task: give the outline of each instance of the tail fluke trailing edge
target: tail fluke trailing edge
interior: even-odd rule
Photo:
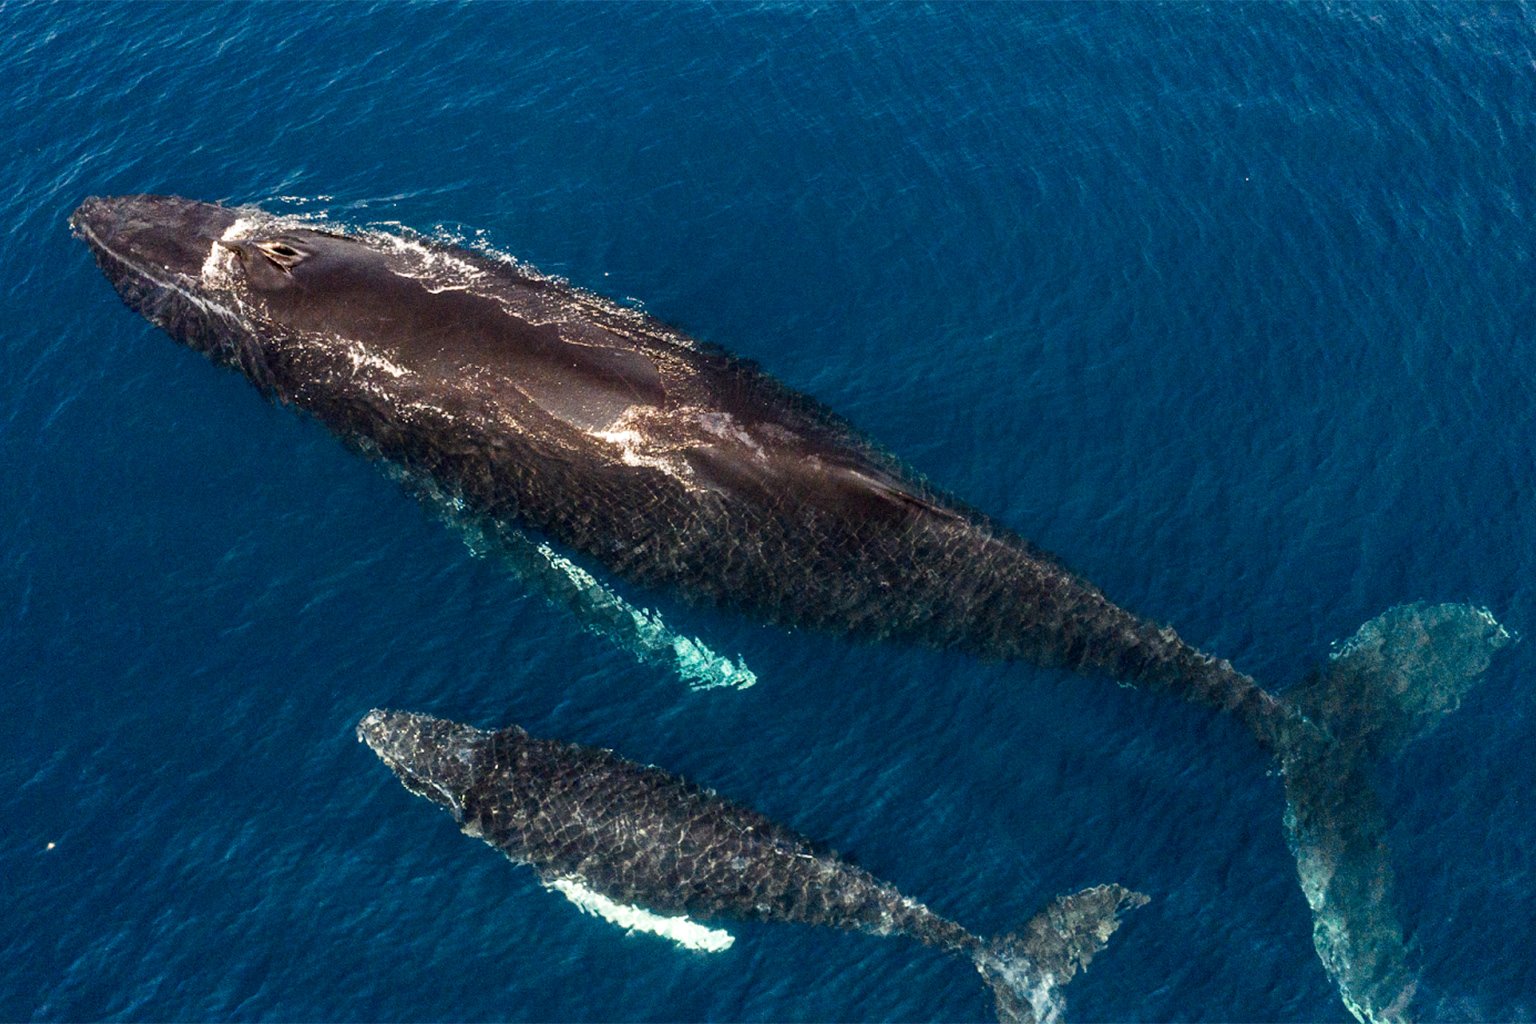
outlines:
[[[1059,990],[1076,974],[1085,969],[1119,926],[1121,913],[1148,903],[1148,896],[1115,884],[1104,884],[1058,898],[1033,918],[1022,932],[1004,936],[982,946],[975,954],[977,967],[995,994],[999,1021],[1022,1024],[1050,1024],[1061,1019],[1064,1004]]]
[[[1409,1018],[1418,981],[1397,916],[1393,873],[1385,841],[1387,826],[1370,777],[1380,756],[1396,754],[1405,744],[1431,731],[1479,681],[1494,653],[1515,640],[1487,610],[1461,604],[1398,606],[1365,624],[1350,640],[1337,645],[1325,670],[1287,697],[1297,713],[1294,726],[1278,753],[1283,768],[1287,803],[1285,826],[1303,890],[1313,912],[1315,949],[1349,1010],[1363,1022],[1397,1021]]]

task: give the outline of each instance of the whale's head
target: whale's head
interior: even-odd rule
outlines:
[[[394,773],[407,789],[447,808],[462,822],[465,815],[465,799],[480,774],[480,757],[490,733],[465,725],[423,714],[376,709],[369,712],[356,727],[359,740],[367,744]]]
[[[171,196],[134,195],[86,199],[70,217],[71,230],[90,247],[100,268],[126,304],[178,340],[220,362],[236,366],[263,389],[271,389],[269,362],[248,316],[243,283],[226,269],[231,257],[221,243],[241,229],[248,211]]]
[[[99,256],[107,256],[135,272],[197,280],[210,249],[240,217],[239,211],[216,203],[200,203],[171,195],[115,195],[115,197],[89,197],[69,218],[69,226]]]
[[[113,197],[92,197],[85,200],[69,218],[74,233],[87,243],[114,284],[124,275],[156,279],[165,284],[201,290],[204,265],[215,244],[237,221],[240,212],[229,207],[171,196],[133,195]]]
[[[377,341],[381,331],[410,320],[412,296],[422,288],[400,276],[389,254],[363,236],[319,228],[313,221],[267,213],[255,207],[231,207],[170,196],[134,195],[86,199],[70,217],[71,230],[88,244],[105,274],[128,305],[181,341],[223,362],[234,364],[264,389],[272,383],[267,347],[284,339],[327,337]],[[389,305],[405,292],[404,304]]]
[[[70,217],[71,231],[87,243],[105,275],[129,306],[183,343],[241,371],[266,392],[275,388],[272,346],[296,336],[359,334],[358,327],[389,319],[355,298],[389,277],[384,255],[359,239],[312,228],[294,218],[279,217],[252,207],[231,207],[170,196],[130,195],[87,198]]]

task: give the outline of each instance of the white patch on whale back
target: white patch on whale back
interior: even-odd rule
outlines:
[[[734,937],[722,930],[709,928],[685,916],[665,916],[634,906],[619,903],[589,888],[575,878],[567,877],[551,882],[546,886],[562,895],[583,912],[600,917],[630,932],[645,932],[665,938],[684,948],[704,952],[722,952],[734,943]]]
[[[685,473],[670,460],[653,450],[647,450],[644,437],[639,431],[632,429],[610,429],[602,431],[591,432],[591,436],[619,448],[619,458],[627,466],[652,468],[678,479],[685,479]]]
[[[1060,986],[1052,973],[1036,971],[1028,962],[1020,963],[992,957],[985,968],[979,960],[976,968],[991,985],[992,981],[988,976],[988,967],[1001,977],[1002,983],[1030,1006],[1036,1024],[1059,1024],[1063,1020],[1066,1007]]]
[[[393,272],[419,282],[432,294],[448,291],[474,292],[487,276],[485,270],[454,252],[455,247],[462,245],[462,240],[444,231],[424,239],[403,224],[387,222],[365,230],[358,237],[381,251],[397,257],[399,265],[391,266]]]
[[[235,241],[246,237],[254,232],[260,222],[257,218],[241,216],[237,218],[225,231],[221,237],[221,241]]]
[[[517,315],[532,322],[562,323],[567,322],[597,323],[607,330],[624,338],[660,341],[686,349],[696,349],[697,341],[651,317],[640,299],[628,296],[623,303],[575,284],[563,277],[542,271],[496,245],[485,230],[477,229],[467,238],[444,232],[434,234],[432,241],[447,245],[466,248],[507,268],[522,278],[551,285],[559,292],[559,299],[547,311],[547,319],[538,321],[527,307],[516,310]]]
[[[731,414],[718,410],[699,409],[693,413],[693,419],[704,431],[718,439],[740,445],[750,450],[759,458],[765,458],[765,453],[762,447],[750,433],[743,429]]]
[[[408,375],[411,371],[374,352],[369,351],[361,342],[351,341],[346,348],[346,354],[351,363],[354,374],[364,368],[382,371],[392,377],[399,378]]]

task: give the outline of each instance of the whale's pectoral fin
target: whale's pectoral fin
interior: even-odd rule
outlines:
[[[1350,1011],[1363,1022],[1400,1020],[1408,1018],[1418,982],[1397,916],[1393,872],[1385,843],[1387,825],[1371,779],[1378,755],[1397,753],[1403,745],[1433,729],[1479,681],[1493,653],[1515,639],[1486,610],[1458,604],[1415,604],[1396,607],[1365,624],[1351,639],[1337,646],[1325,670],[1304,685],[1291,699],[1305,716],[1281,753],[1287,801],[1286,830],[1304,892],[1313,911],[1315,949]]]
[[[574,875],[545,879],[546,886],[562,895],[584,913],[602,918],[629,932],[645,932],[665,938],[686,949],[711,953],[724,951],[733,944],[734,938],[725,930],[709,928],[683,915],[662,915],[638,906],[624,904],[598,893]]]
[[[383,462],[384,472],[411,492],[459,535],[474,556],[495,558],[554,606],[568,610],[587,632],[605,638],[644,662],[669,666],[691,689],[746,688],[755,684],[757,677],[739,655],[733,660],[717,653],[701,639],[673,631],[658,611],[639,607],[545,542],[538,541],[510,523],[474,513],[462,501],[428,479],[393,463]]]

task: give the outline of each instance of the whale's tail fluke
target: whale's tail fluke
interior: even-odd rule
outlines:
[[[1294,715],[1275,751],[1282,765],[1287,805],[1285,826],[1302,887],[1313,912],[1315,949],[1350,1011],[1363,1022],[1406,1020],[1418,982],[1397,916],[1393,874],[1385,841],[1387,826],[1370,777],[1381,757],[1395,755],[1409,742],[1431,731],[1479,681],[1493,654],[1514,639],[1487,610],[1463,604],[1414,604],[1396,607],[1365,624],[1351,639],[1337,645],[1324,669],[1285,698]]]
[[[999,1021],[1022,1024],[1046,1024],[1060,1020],[1064,1004],[1059,990],[1077,973],[1085,969],[1119,926],[1121,913],[1148,903],[1148,896],[1115,884],[1104,884],[1058,898],[1029,921],[1024,930],[984,944],[974,953],[977,967],[995,994]]]
[[[1479,682],[1494,653],[1515,639],[1486,609],[1464,604],[1413,604],[1396,606],[1362,626],[1351,639],[1336,644],[1325,669],[1288,696],[1306,716],[1324,727],[1335,739],[1355,745],[1367,756],[1396,754],[1410,741],[1431,733]]]

